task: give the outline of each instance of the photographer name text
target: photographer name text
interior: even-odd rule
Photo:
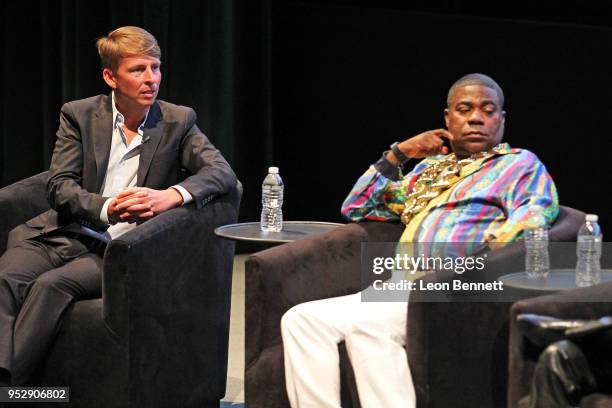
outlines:
[[[413,291],[413,290],[428,291],[503,291],[503,282],[499,281],[487,282],[464,282],[458,279],[456,279],[451,282],[425,282],[421,280],[413,281],[408,280],[392,281],[375,280],[373,283],[373,288],[378,291]]]

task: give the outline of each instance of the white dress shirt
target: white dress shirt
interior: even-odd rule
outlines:
[[[136,186],[140,154],[143,143],[143,128],[149,112],[148,110],[135,135],[129,144],[123,128],[125,119],[123,115],[117,110],[113,91],[112,96],[113,128],[110,153],[107,169],[100,194],[108,198],[104,204],[100,214],[100,220],[109,225],[108,212],[108,207],[113,198],[120,192],[130,187]],[[120,222],[110,226],[104,234],[107,240],[113,239],[136,227],[136,223]],[[183,205],[187,204],[193,200],[192,195],[180,185],[171,186],[180,193],[183,199]]]

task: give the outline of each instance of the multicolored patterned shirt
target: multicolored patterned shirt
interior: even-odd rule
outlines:
[[[558,196],[553,180],[542,163],[534,153],[524,149],[512,149],[506,142],[497,147],[498,154],[485,161],[480,169],[453,185],[447,200],[432,207],[425,216],[411,221],[420,225],[409,225],[414,230],[413,239],[422,242],[510,242],[521,236],[524,228],[529,206],[535,204],[542,206],[547,223],[551,225],[558,213]],[[418,177],[428,165],[437,160],[442,160],[444,156],[437,156],[423,160],[408,174],[402,178],[398,168],[392,165],[384,156],[360,177],[342,205],[342,213],[345,218],[353,222],[370,221],[399,221],[407,196],[411,191]]]

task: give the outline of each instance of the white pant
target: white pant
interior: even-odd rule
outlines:
[[[284,315],[281,322],[287,390],[290,403],[293,408],[340,408],[340,376],[338,343],[344,340],[354,370],[360,402],[363,408],[411,408],[416,406],[416,399],[405,350],[407,307],[406,302],[361,302],[361,293],[351,295],[309,302],[295,306]]]

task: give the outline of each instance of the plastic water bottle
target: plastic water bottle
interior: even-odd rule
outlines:
[[[533,279],[542,279],[548,276],[550,265],[548,249],[548,232],[545,218],[543,214],[543,208],[538,205],[533,205],[529,207],[528,216],[524,233],[524,239],[526,250],[525,266],[528,278]]]
[[[580,287],[595,285],[599,283],[601,278],[600,263],[602,244],[602,235],[600,227],[597,222],[599,216],[592,214],[586,215],[586,222],[580,229],[578,233],[576,275],[576,285]]]
[[[262,185],[262,208],[260,226],[261,230],[265,232],[280,232],[282,229],[283,217],[282,210],[284,186],[283,182],[280,176],[278,167],[269,167],[268,174],[265,178]]]

